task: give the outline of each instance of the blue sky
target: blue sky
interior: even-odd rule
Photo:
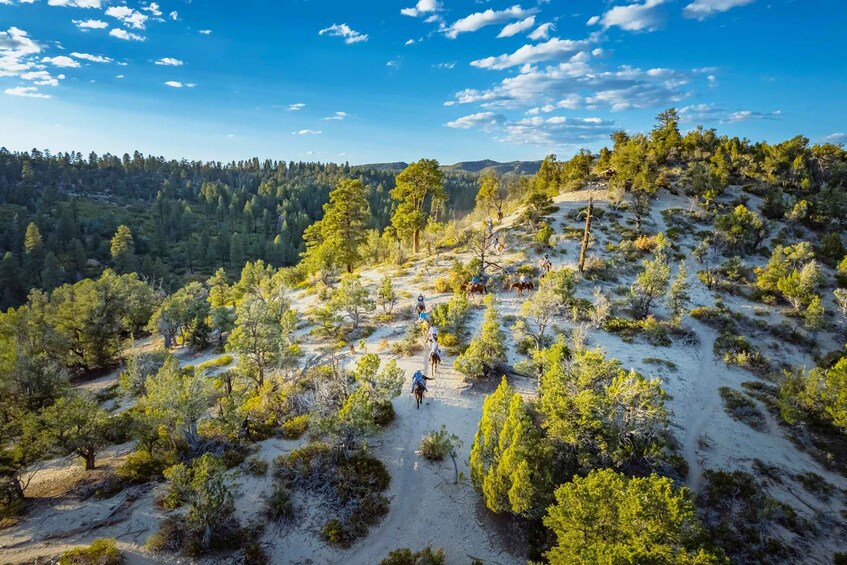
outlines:
[[[648,131],[657,112],[673,105],[681,111],[684,130],[702,124],[728,134],[776,142],[801,133],[815,142],[847,142],[847,2],[839,0],[536,0],[520,2],[495,0],[417,0],[342,2],[331,0],[227,1],[175,0],[0,0],[0,145],[18,151],[32,148],[120,154],[136,150],[168,157],[228,161],[252,157],[361,163],[434,157],[445,163],[486,158],[499,160],[536,159],[551,153],[567,158],[581,147],[596,149],[606,144],[611,130]]]

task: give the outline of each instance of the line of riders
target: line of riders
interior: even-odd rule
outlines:
[[[424,296],[420,293],[417,298],[416,311],[424,333],[426,343],[429,347],[428,359],[432,374],[434,375],[436,368],[442,361],[443,355],[438,342],[438,327],[430,322],[431,315],[427,312]],[[424,393],[429,392],[425,381],[434,379],[418,369],[413,375],[411,392],[415,396],[418,409],[422,402]],[[511,285],[512,288],[517,288],[520,296],[524,289],[532,290],[533,286],[527,275],[522,272],[518,282]],[[467,286],[469,293],[476,287],[487,285],[489,277],[482,273],[475,275]],[[546,253],[539,261],[542,279],[552,268],[552,263]]]

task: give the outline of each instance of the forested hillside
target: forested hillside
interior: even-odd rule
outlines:
[[[221,266],[234,273],[248,260],[261,259],[276,267],[295,264],[304,248],[303,230],[321,217],[331,189],[342,178],[357,178],[365,184],[371,213],[368,222],[369,229],[381,230],[389,223],[394,207],[388,193],[394,186],[394,173],[382,169],[331,164],[253,160],[221,164],[169,160],[137,153],[121,157],[73,152],[55,155],[35,150],[16,154],[0,148],[0,289],[0,307],[5,308],[23,303],[30,288],[50,290],[63,283],[97,276],[108,266],[123,272],[135,272],[166,289],[177,288],[186,280],[208,276]],[[464,214],[472,208],[476,189],[476,176],[460,172],[446,175],[444,217]],[[128,227],[114,245],[112,241],[121,225]]]
[[[672,108],[646,134],[613,133],[609,149],[579,152],[565,162],[549,155],[534,176],[453,174],[426,158],[393,173],[344,166],[248,162],[226,166],[129,159],[3,153],[5,212],[18,219],[4,223],[6,299],[17,306],[0,313],[0,516],[0,543],[12,563],[84,554],[159,560],[232,558],[250,562],[407,563],[684,564],[843,563],[847,556],[847,280],[847,151],[837,144],[812,145],[802,136],[774,144],[727,137],[699,127],[683,134]]]

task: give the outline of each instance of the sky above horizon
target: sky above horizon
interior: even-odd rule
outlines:
[[[612,130],[649,131],[659,110],[677,107],[683,131],[700,124],[726,134],[777,142],[801,133],[814,142],[847,143],[847,3],[843,0],[583,0],[577,1],[417,0],[346,2],[310,0],[217,2],[198,0],[0,0],[0,145],[12,150],[42,149],[120,154],[136,150],[172,158],[229,161],[251,158],[369,163],[436,158],[444,164],[488,158],[502,161],[539,159],[552,152],[565,159],[582,147],[594,150],[608,144]]]

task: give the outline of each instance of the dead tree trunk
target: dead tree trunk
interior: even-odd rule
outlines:
[[[587,249],[589,241],[593,209],[593,196],[590,196],[589,202],[586,214],[586,220],[583,238],[582,240],[578,267],[580,273],[583,273],[585,264]]]

